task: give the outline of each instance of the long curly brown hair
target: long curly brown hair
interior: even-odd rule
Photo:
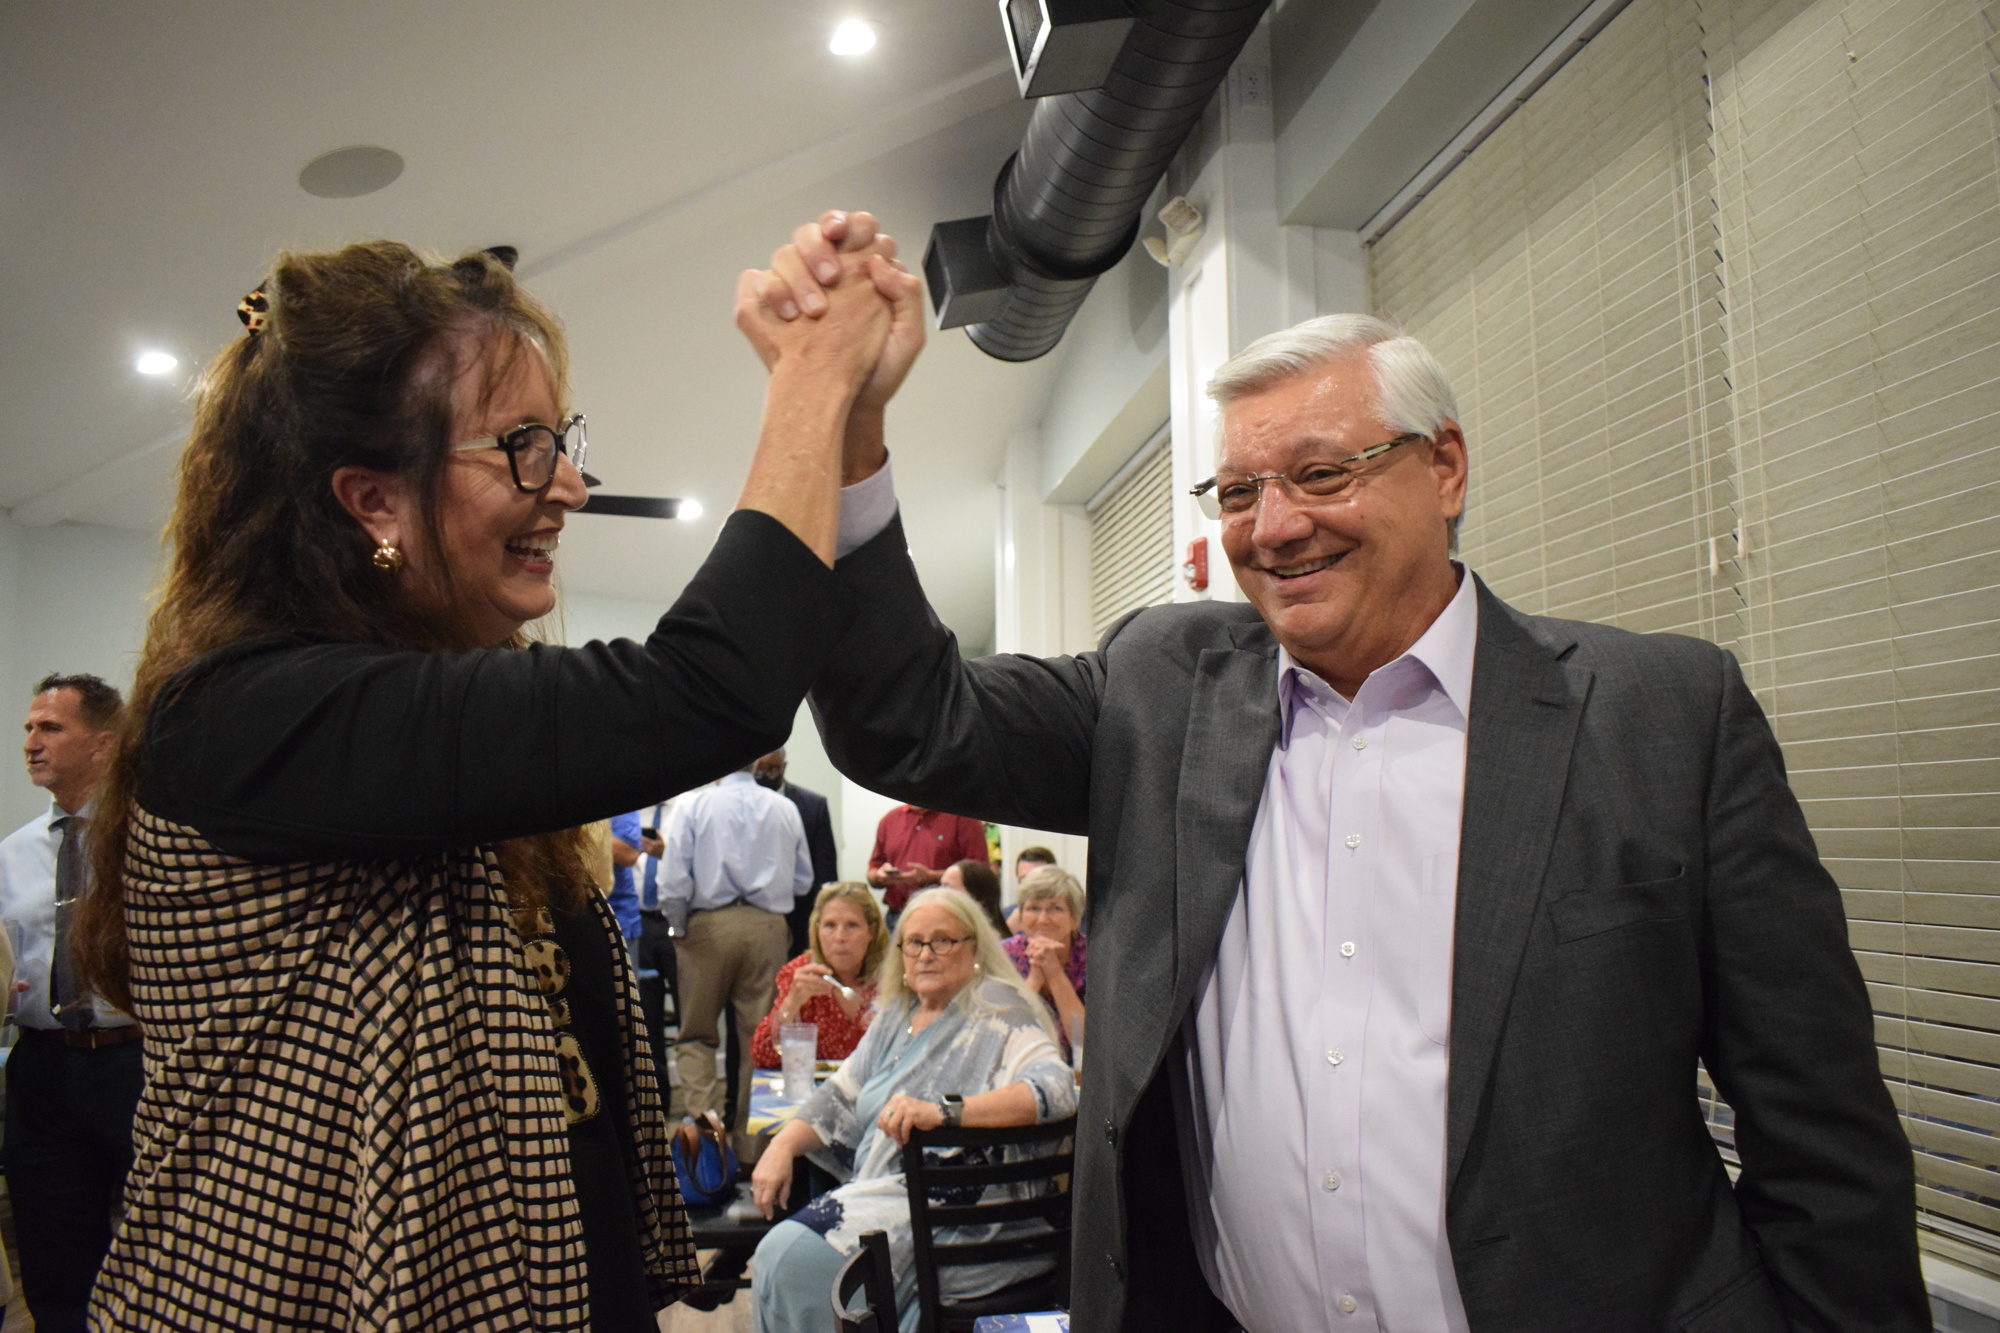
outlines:
[[[269,306],[267,321],[222,350],[198,386],[193,432],[179,462],[176,502],[166,533],[169,561],[104,789],[94,841],[95,889],[79,905],[71,939],[82,976],[112,1003],[128,1006],[129,949],[123,913],[125,853],[143,738],[163,688],[204,655],[250,636],[308,629],[354,641],[429,652],[481,646],[472,642],[440,543],[443,474],[451,440],[451,386],[462,374],[482,374],[482,400],[503,381],[515,358],[536,347],[546,355],[560,400],[567,395],[567,353],[559,325],[493,254],[471,254],[449,263],[430,260],[405,245],[378,240],[324,253],[281,253],[262,289]],[[422,520],[415,538],[441,575],[443,612],[418,610],[370,561],[372,542],[333,494],[332,474],[349,465],[408,477],[417,489]],[[497,850],[514,906],[580,902],[590,889],[577,830],[505,842]]]

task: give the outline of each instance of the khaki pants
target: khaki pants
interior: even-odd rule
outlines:
[[[675,1064],[685,1108],[691,1114],[722,1111],[725,1101],[717,1073],[719,1018],[726,1004],[731,1008],[739,1051],[735,1122],[729,1126],[742,1156],[754,1063],[748,1052],[749,1038],[776,1001],[775,974],[787,960],[788,932],[786,917],[742,903],[691,915],[686,935],[675,941],[678,976],[679,1035],[675,1047]]]

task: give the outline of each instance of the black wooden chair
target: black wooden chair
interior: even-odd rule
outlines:
[[[912,1221],[920,1333],[951,1333],[969,1329],[981,1315],[1033,1312],[1068,1306],[1071,1231],[1069,1181],[1073,1166],[1075,1117],[1054,1122],[1006,1129],[943,1129],[913,1132],[902,1153]],[[1053,1271],[984,1297],[945,1304],[940,1293],[939,1269],[1042,1256],[1053,1259]],[[940,1243],[934,1234],[940,1229],[1040,1220],[1047,1229],[1021,1236],[977,1243]],[[1033,1197],[983,1203],[950,1201],[965,1194],[975,1200],[987,1185],[1038,1183],[1045,1188]],[[925,1161],[925,1148],[974,1149],[973,1160]]]
[[[898,1323],[890,1252],[886,1233],[875,1229],[860,1236],[862,1248],[844,1264],[836,1279],[831,1296],[836,1333],[896,1333]],[[854,1295],[866,1289],[866,1304],[859,1312],[849,1312]]]

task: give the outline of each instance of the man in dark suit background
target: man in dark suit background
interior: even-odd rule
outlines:
[[[797,807],[804,824],[813,873],[812,888],[798,898],[787,918],[791,953],[795,956],[808,948],[807,930],[812,908],[819,888],[838,879],[837,849],[830,818],[829,803],[823,795],[786,780],[786,750],[781,748],[757,759],[753,767],[753,774],[760,785],[783,795]]]
[[[1210,384],[1224,410],[1213,486],[1224,546],[1249,601],[1150,608],[1115,625],[1094,654],[965,660],[925,602],[895,512],[878,420],[851,425],[837,567],[861,614],[812,699],[833,762],[872,790],[987,819],[1090,835],[1093,974],[1111,981],[1094,1003],[1078,1145],[1073,1315],[1080,1333],[1119,1329],[1906,1329],[1930,1327],[1916,1253],[1912,1163],[1876,1063],[1869,1010],[1836,890],[1819,862],[1771,732],[1731,656],[1706,642],[1524,615],[1449,557],[1466,490],[1467,452],[1447,378],[1422,346],[1363,316],[1319,319],[1251,345]],[[1693,1099],[1697,1060],[1734,1107],[1742,1176],[1731,1182]],[[800,291],[842,240],[847,223],[801,234],[770,280]]]

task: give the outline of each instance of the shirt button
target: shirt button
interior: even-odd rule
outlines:
[[[1330,1170],[1325,1173],[1322,1181],[1323,1187],[1329,1191],[1335,1191],[1340,1187],[1341,1179],[1338,1172],[1334,1170]]]
[[[1345,839],[1345,845],[1351,849],[1360,847],[1362,840],[1362,835],[1357,832],[1348,834]]]
[[[1350,1294],[1343,1294],[1338,1298],[1337,1305],[1342,1314],[1352,1314],[1358,1309],[1358,1301]]]
[[[1348,957],[1354,956],[1356,949],[1355,943],[1351,941],[1341,943],[1340,951],[1343,956]]]
[[[1352,746],[1357,750],[1364,750],[1367,746],[1367,741],[1364,735],[1356,735],[1352,741]]]
[[[1328,1050],[1326,1054],[1326,1058],[1329,1064],[1337,1066],[1343,1063],[1345,1057],[1343,1051],[1337,1048]]]

